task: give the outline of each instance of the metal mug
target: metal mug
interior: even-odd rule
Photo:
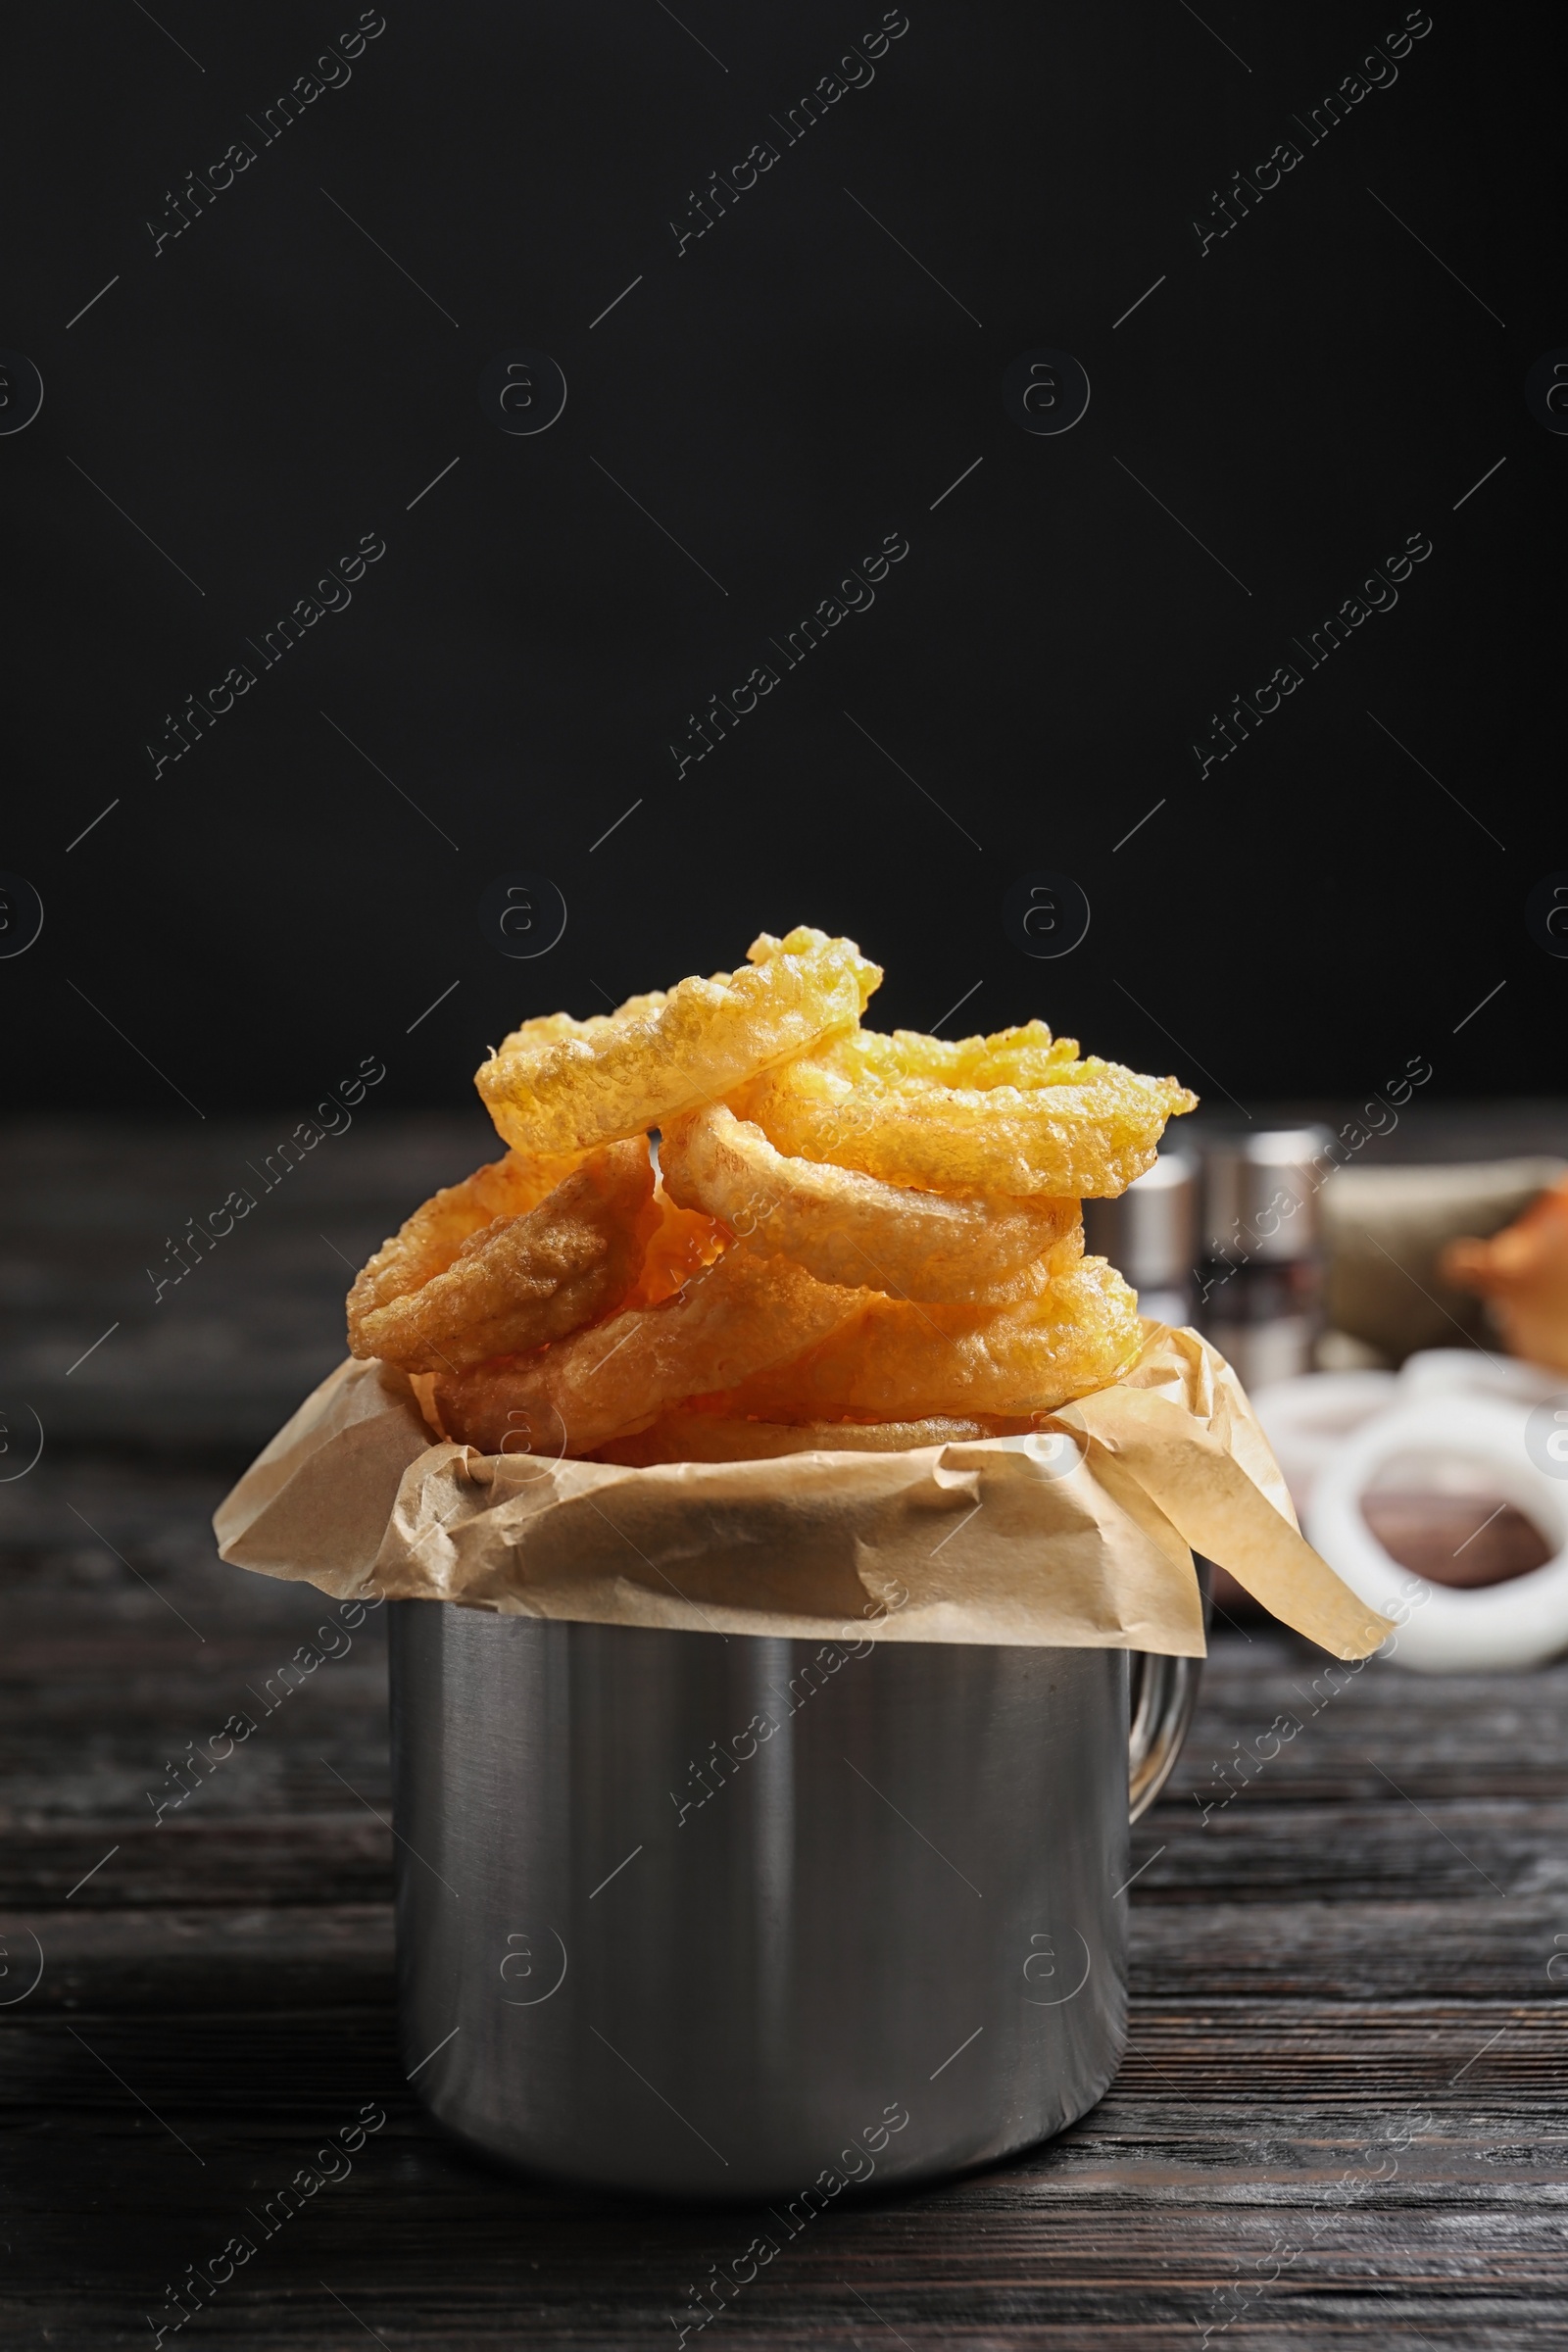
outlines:
[[[824,2200],[851,2183],[906,2184],[996,2161],[1058,2132],[1099,2101],[1117,2070],[1125,2036],[1128,1830],[1174,1765],[1198,1690],[1198,1660],[1135,1657],[1129,1747],[1129,1658],[1121,1650],[881,1642],[850,1626],[838,1643],[549,1621],[414,1599],[389,1605],[401,2029],[405,2070],[439,2122],[494,2157],[601,2187],[702,2199]]]

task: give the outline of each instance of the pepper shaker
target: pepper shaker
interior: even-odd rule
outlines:
[[[1322,1127],[1310,1126],[1218,1139],[1206,1149],[1203,1177],[1202,1259],[1199,1284],[1200,1326],[1250,1390],[1311,1370],[1323,1320],[1324,1267],[1319,1194],[1332,1136]]]
[[[1188,1151],[1162,1152],[1152,1167],[1117,1198],[1083,1201],[1086,1251],[1107,1258],[1138,1292],[1141,1314],[1177,1327],[1192,1323],[1195,1309],[1200,1190],[1199,1162]]]

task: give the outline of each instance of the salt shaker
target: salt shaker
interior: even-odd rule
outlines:
[[[1200,1225],[1200,1170],[1198,1160],[1183,1149],[1162,1152],[1152,1167],[1115,1200],[1086,1200],[1083,1204],[1086,1251],[1107,1258],[1138,1291],[1141,1314],[1177,1326],[1189,1324],[1194,1318]]]
[[[1250,1390],[1309,1371],[1323,1323],[1324,1273],[1319,1195],[1332,1137],[1325,1128],[1312,1126],[1217,1139],[1206,1148],[1203,1173],[1202,1260],[1200,1271],[1198,1309],[1200,1327]]]

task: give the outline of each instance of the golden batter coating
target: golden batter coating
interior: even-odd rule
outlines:
[[[1172,1078],[1149,1077],[1094,1057],[1080,1061],[1074,1040],[1053,1040],[1043,1023],[951,1044],[903,1031],[888,1036],[862,1030],[834,1039],[758,1077],[732,1099],[732,1109],[757,1123],[782,1153],[855,1168],[892,1184],[951,1193],[1085,1198],[1114,1197],[1152,1164],[1166,1120],[1196,1106],[1197,1098]]]
[[[458,1371],[499,1354],[533,1348],[597,1320],[623,1301],[641,1273],[648,1244],[661,1222],[647,1142],[639,1137],[593,1153],[536,1206],[516,1216],[500,1216],[463,1242],[450,1265],[418,1286],[360,1316],[352,1341],[355,1354],[378,1356],[410,1372]]]
[[[798,1357],[748,1378],[723,1399],[706,1398],[710,1409],[771,1421],[838,1420],[848,1416],[894,1420],[989,1415],[1031,1416],[1110,1384],[1143,1345],[1135,1294],[1103,1259],[1090,1258],[1046,1284],[1037,1296],[992,1311],[920,1304],[873,1295],[849,1318]]]
[[[825,1286],[785,1259],[766,1257],[742,1245],[728,1250],[662,1304],[629,1310],[521,1359],[437,1377],[434,1394],[444,1428],[485,1452],[585,1453],[650,1422],[664,1408],[702,1391],[726,1389],[824,1337],[857,1308],[863,1294]]]
[[[419,1287],[451,1265],[466,1242],[500,1217],[514,1217],[536,1206],[583,1160],[580,1152],[542,1158],[510,1152],[502,1159],[482,1166],[462,1183],[440,1190],[409,1217],[396,1235],[386,1240],[358,1275],[348,1298],[348,1323],[352,1352],[371,1356],[377,1350],[359,1345],[366,1317],[388,1302]]]
[[[660,1158],[666,1188],[676,1200],[718,1218],[764,1252],[789,1255],[824,1281],[929,1300],[970,1300],[1012,1277],[1080,1222],[1076,1200],[959,1199],[889,1184],[851,1169],[780,1153],[757,1125],[716,1104],[665,1129]]]
[[[531,1153],[567,1152],[644,1132],[718,1099],[771,1064],[856,1023],[882,975],[852,943],[802,927],[780,942],[766,935],[754,944],[749,963],[732,974],[683,980],[668,993],[631,1000],[614,1013],[580,1022],[558,1014],[515,1031],[476,1074],[475,1083],[500,1132],[513,1149]]]

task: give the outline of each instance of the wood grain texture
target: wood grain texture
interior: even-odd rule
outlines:
[[[5,1282],[14,1309],[0,1374],[33,1376],[48,1440],[38,1468],[0,1494],[0,2339],[18,2352],[148,2345],[168,2287],[212,2256],[368,2100],[388,2116],[342,2179],[275,2233],[172,2342],[264,2352],[674,2345],[689,2290],[746,2248],[754,2216],[590,2197],[486,2167],[441,2136],[402,2083],[396,2056],[383,1637],[373,1618],[297,1694],[266,1711],[269,1679],[324,1618],[321,1595],[219,1567],[206,1521],[236,1468],[337,1352],[345,1272],[426,1191],[486,1155],[476,1124],[367,1121],[306,1167],[175,1294],[122,1318],[134,1343],[82,1393],[64,1367],[133,1297],[149,1243],[227,1189],[229,1164],[274,1130],[120,1131],[110,1153],[83,1130],[29,1127],[10,1152]],[[1195,2352],[1203,2342],[1275,2352],[1345,2346],[1555,2349],[1568,2339],[1568,1666],[1529,1676],[1415,1677],[1385,1661],[1349,1676],[1268,1624],[1220,1630],[1179,1775],[1134,1839],[1132,2043],[1108,2097],[1071,2132],[999,2171],[821,2216],[694,2338],[706,2346],[963,2347],[965,2352]],[[241,1708],[257,1732],[174,1812],[153,1816],[169,1766]]]

